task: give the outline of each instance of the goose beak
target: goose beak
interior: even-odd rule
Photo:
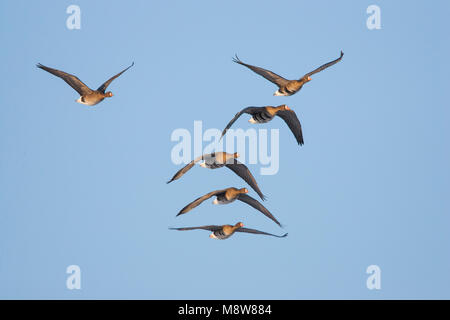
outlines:
[[[307,80],[310,81],[311,81],[311,77],[308,76]]]

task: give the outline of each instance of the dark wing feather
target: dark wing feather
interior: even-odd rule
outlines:
[[[55,69],[48,67],[45,66],[39,63],[38,62],[37,67],[46,71],[60,78],[66,82],[68,84],[82,96],[86,94],[88,94],[92,93],[92,90],[88,87],[77,77],[71,74]]]
[[[236,56],[233,60],[234,62],[242,65],[245,66],[261,76],[275,84],[279,87],[285,86],[285,85],[290,81],[268,70],[255,66],[250,65],[243,62],[239,59],[237,55]]]
[[[216,195],[218,195],[225,192],[227,190],[225,189],[221,190],[219,190],[213,191],[202,196],[198,198],[184,207],[177,215],[178,216],[180,215],[188,212],[199,205],[206,200]]]
[[[193,160],[177,172],[176,173],[167,183],[169,183],[180,178],[182,176],[194,166],[198,161],[202,160],[203,156],[200,156]]]
[[[259,201],[245,194],[240,194],[238,198],[241,201],[246,203],[259,211],[272,220],[281,227],[281,224]]]
[[[183,231],[200,229],[212,231],[222,230],[222,226],[216,225],[205,225],[207,226],[189,227],[173,228],[169,228],[170,230],[174,230]]]
[[[300,122],[295,112],[291,109],[292,110],[284,110],[278,111],[276,115],[283,119],[290,129],[291,131],[294,135],[299,145],[303,145],[304,143],[302,132],[302,130]]]
[[[255,190],[262,200],[265,200],[265,197],[259,188],[257,183],[255,179],[247,167],[236,159],[234,159],[233,163],[229,164],[226,164],[227,169],[228,168],[234,172],[239,176],[251,187]]]
[[[249,114],[253,114],[265,108],[263,107],[248,107],[246,108],[245,108],[236,114],[232,120],[228,123],[226,127],[223,131],[221,137],[222,138],[225,134],[227,131],[240,116],[245,113]]]
[[[280,235],[276,235],[253,229],[241,227],[241,228],[236,229],[236,232],[241,232],[257,234],[267,235],[276,237],[280,238],[285,237],[289,234],[288,233],[284,233],[286,234],[279,236]]]
[[[134,61],[129,67],[125,68],[125,69],[114,76],[112,77],[100,86],[97,90],[103,93],[105,93],[106,88],[110,85],[111,82],[122,74],[134,65]]]
[[[327,63],[312,71],[311,72],[304,75],[303,78],[308,77],[325,69],[337,63],[342,59],[343,55],[344,55],[342,51],[341,50],[340,57],[332,61]]]

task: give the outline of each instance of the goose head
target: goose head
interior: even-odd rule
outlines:
[[[242,227],[245,225],[241,222],[239,222],[235,224],[234,228],[237,229]]]

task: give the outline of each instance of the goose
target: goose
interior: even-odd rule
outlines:
[[[101,102],[105,98],[114,96],[111,91],[105,92],[110,83],[115,79],[134,65],[134,61],[131,65],[108,80],[104,83],[96,90],[92,90],[82,82],[79,78],[74,75],[55,69],[45,66],[39,63],[38,62],[37,67],[50,73],[62,79],[81,95],[75,102],[89,106],[93,106]]]
[[[228,123],[226,127],[223,131],[221,137],[222,138],[227,131],[240,116],[245,113],[251,115],[251,118],[249,120],[250,123],[258,123],[256,124],[265,123],[270,121],[276,116],[278,116],[284,120],[294,135],[299,146],[304,144],[301,125],[299,120],[295,112],[285,104],[275,107],[271,106],[261,107],[249,107],[245,108],[236,114],[232,120]]]
[[[241,232],[257,234],[266,235],[272,236],[280,238],[286,237],[289,233],[286,233],[280,236],[253,229],[242,227],[244,226],[242,222],[239,222],[234,225],[210,225],[194,227],[170,228],[170,230],[176,230],[181,231],[194,230],[199,229],[212,231],[209,237],[215,239],[224,240],[232,236],[236,232]]]
[[[298,92],[302,87],[306,83],[310,81],[312,75],[321,71],[337,63],[341,60],[344,54],[341,50],[340,57],[332,61],[327,63],[308,73],[298,80],[288,80],[268,70],[255,66],[247,64],[243,62],[239,59],[237,55],[233,59],[234,62],[245,66],[266,79],[277,85],[279,89],[272,95],[277,96],[290,96]]]
[[[255,179],[247,167],[242,163],[235,159],[239,157],[238,153],[215,152],[216,153],[206,154],[202,155],[193,160],[184,167],[177,172],[175,174],[167,183],[171,183],[171,182],[180,178],[195,165],[199,161],[203,160],[205,161],[199,165],[202,167],[212,169],[220,168],[225,166],[231,170],[236,174],[242,178],[246,183],[252,187],[262,200],[265,200],[265,197],[259,188],[257,183]]]
[[[213,202],[213,204],[226,204],[239,200],[246,203],[262,213],[276,223],[281,227],[280,223],[261,203],[252,197],[247,195],[249,189],[245,188],[238,189],[233,187],[224,189],[213,191],[206,194],[198,198],[181,209],[177,216],[184,214],[190,211],[199,205],[206,200],[214,196],[217,198]]]

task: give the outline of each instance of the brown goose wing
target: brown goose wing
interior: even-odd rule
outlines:
[[[110,85],[111,82],[122,74],[134,65],[134,61],[129,67],[125,68],[125,69],[114,76],[112,77],[100,86],[97,90],[103,93],[105,93],[106,88]]]
[[[170,230],[174,230],[183,231],[201,229],[205,230],[214,231],[221,230],[223,226],[215,225],[205,225],[207,226],[189,227],[173,228],[169,228]]]
[[[275,84],[279,87],[282,87],[286,85],[286,84],[290,81],[268,70],[255,66],[247,64],[243,62],[239,59],[237,55],[233,59],[234,62],[242,65],[245,66],[261,76]]]
[[[236,159],[234,159],[233,163],[224,165],[234,172],[244,180],[249,186],[255,190],[262,200],[265,200],[265,197],[259,188],[257,183],[255,179],[247,167]]]
[[[245,113],[249,114],[253,114],[265,108],[263,107],[247,107],[238,112],[234,117],[227,125],[225,129],[224,129],[222,133],[221,138],[224,136],[227,131],[240,116]]]
[[[193,160],[184,167],[177,172],[176,173],[167,183],[169,183],[180,178],[182,176],[194,166],[198,161],[202,160],[203,156],[200,156]]]
[[[71,74],[55,69],[48,67],[45,66],[39,63],[38,62],[37,67],[50,73],[62,79],[68,84],[82,96],[86,94],[92,93],[92,90],[88,87],[77,77]]]
[[[276,115],[283,119],[290,129],[291,131],[294,135],[299,145],[303,145],[304,143],[302,132],[302,130],[300,122],[295,112],[291,109],[292,110],[284,110],[278,111]]]
[[[304,77],[308,77],[325,69],[337,63],[342,59],[343,55],[344,55],[342,51],[340,53],[340,57],[336,59],[321,66],[314,70],[309,73],[305,74]]]
[[[284,233],[286,234],[279,236],[280,235],[276,235],[253,229],[241,227],[241,228],[236,229],[236,232],[241,232],[257,234],[267,235],[276,237],[281,238],[285,237],[289,234],[288,233]]]
[[[281,224],[259,201],[245,194],[240,194],[238,198],[241,201],[246,203],[262,213],[273,221],[281,227]]]
[[[224,190],[219,190],[213,191],[202,196],[198,198],[184,207],[177,215],[178,216],[180,215],[188,212],[199,205],[204,201],[216,195],[218,195],[225,192],[228,189],[222,189]]]

